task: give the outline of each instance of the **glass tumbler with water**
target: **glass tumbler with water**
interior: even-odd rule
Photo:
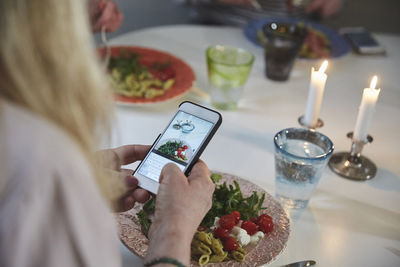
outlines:
[[[207,65],[210,90],[212,104],[217,108],[225,110],[231,110],[236,108],[242,93],[245,82],[246,83],[254,61],[254,56],[249,52],[243,49],[234,47],[220,45],[216,45],[208,48],[206,52],[207,60]]]
[[[326,136],[318,132],[312,130],[300,128],[289,128],[280,131],[274,136],[275,152],[275,156],[276,196],[286,209],[292,209],[305,208],[315,188],[319,181],[321,176],[334,149],[332,141]]]

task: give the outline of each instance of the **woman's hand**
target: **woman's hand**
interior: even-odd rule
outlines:
[[[136,202],[145,203],[149,198],[149,194],[145,189],[137,188],[138,184],[138,180],[133,176],[133,170],[125,169],[121,168],[121,166],[135,162],[143,159],[150,148],[150,146],[140,145],[127,145],[112,149],[103,150],[96,153],[97,159],[99,163],[104,169],[107,175],[108,181],[102,181],[107,185],[107,188],[113,188],[111,192],[105,192],[111,202],[114,211],[121,212],[131,209]]]
[[[194,234],[202,219],[211,207],[212,201],[212,195],[214,191],[214,185],[210,178],[210,173],[205,163],[199,160],[193,167],[189,177],[186,177],[182,171],[174,164],[167,164],[163,169],[160,178],[160,185],[156,200],[155,217],[149,232],[150,244],[146,259],[149,260],[159,257],[165,256],[174,258],[188,265],[190,258],[190,244]]]
[[[109,0],[89,0],[89,14],[91,26],[93,32],[99,32],[102,30],[103,26],[107,32],[114,32],[119,28],[121,24],[123,19],[123,15],[120,11],[118,7],[113,1]]]

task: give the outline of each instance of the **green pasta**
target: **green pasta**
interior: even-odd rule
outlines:
[[[227,258],[228,252],[225,251],[223,254],[219,255],[216,254],[211,256],[209,262],[212,263],[216,263],[224,261]]]
[[[199,265],[202,266],[206,265],[210,260],[210,256],[208,255],[204,255],[200,256],[200,257],[198,261]]]
[[[212,243],[212,234],[211,232],[211,236],[205,232],[201,231],[197,231],[194,236],[195,239],[203,242],[207,244],[207,245],[211,245]]]
[[[240,262],[244,262],[245,261],[245,257],[247,253],[243,248],[238,248],[238,249],[230,253],[230,256],[235,260]]]
[[[196,255],[202,254],[205,255],[211,255],[212,252],[209,246],[208,246],[204,243],[198,240],[193,239],[192,242],[191,246],[192,252],[193,253]]]
[[[211,247],[212,251],[217,255],[224,255],[225,251],[223,250],[223,246],[221,241],[219,239],[213,238],[212,237],[212,242]]]
[[[111,82],[116,93],[128,97],[136,97],[150,99],[162,95],[175,84],[175,79],[173,78],[163,81],[152,75],[147,67],[138,63],[136,54],[132,54],[132,58],[122,57],[114,57],[110,59],[109,69],[111,73]]]

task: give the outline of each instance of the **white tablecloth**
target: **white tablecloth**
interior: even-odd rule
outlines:
[[[371,77],[375,74],[379,76],[378,87],[382,88],[373,121],[369,131],[374,138],[373,143],[366,146],[363,153],[377,164],[378,172],[374,179],[364,182],[357,182],[341,178],[327,168],[306,210],[296,219],[291,222],[291,234],[286,249],[272,265],[280,265],[303,259],[315,259],[319,266],[400,266],[400,147],[399,143],[400,119],[400,36],[376,35],[377,39],[387,50],[387,56],[361,56],[352,54],[336,59],[329,60],[328,77],[320,116],[326,125],[318,130],[329,136],[335,145],[335,151],[348,151],[352,142],[345,135],[354,128],[363,88],[368,87]],[[256,59],[237,111],[222,112],[224,122],[220,129],[201,157],[211,169],[231,173],[249,180],[273,194],[274,190],[274,148],[272,140],[275,133],[281,129],[289,127],[298,127],[297,118],[304,113],[307,98],[311,67],[319,67],[321,61],[297,60],[288,82],[275,82],[265,78],[264,71],[263,50],[246,40],[240,28],[178,25],[145,29],[120,36],[110,42],[115,45],[136,45],[149,47],[169,52],[183,59],[194,69],[196,76],[196,85],[207,91],[207,79],[205,49],[211,44],[222,44],[242,47],[252,52]],[[164,103],[129,107],[118,107],[112,142],[113,146],[136,143],[151,144],[170,119],[181,101],[190,100],[209,106],[209,102],[190,92],[181,98]],[[142,261],[121,246],[125,266],[139,265]]]

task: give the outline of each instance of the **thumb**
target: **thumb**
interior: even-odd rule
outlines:
[[[176,164],[172,163],[167,163],[163,168],[160,175],[160,184],[167,184],[165,185],[172,184],[178,184],[183,183],[188,184],[188,181],[186,177]]]

